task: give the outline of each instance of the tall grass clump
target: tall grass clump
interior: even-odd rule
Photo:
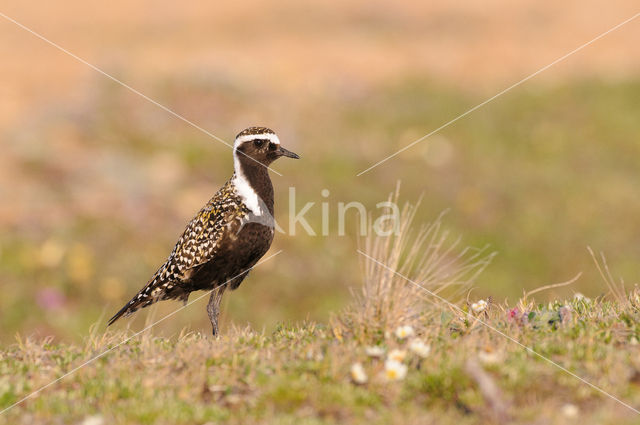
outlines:
[[[434,294],[454,303],[459,302],[461,295],[468,291],[476,278],[489,263],[495,254],[488,251],[487,247],[481,248],[461,247],[461,238],[453,238],[442,226],[443,213],[428,225],[414,226],[415,217],[419,202],[414,205],[407,203],[403,206],[398,223],[386,222],[386,228],[373,229],[373,223],[369,220],[369,232],[358,244],[364,279],[362,287],[353,293],[353,302],[338,316],[334,317],[336,327],[342,332],[352,333],[356,337],[366,339],[394,329],[398,326],[408,325],[420,328],[422,323],[442,307],[448,307],[444,301],[438,299]],[[397,192],[389,198],[395,202],[398,198]],[[391,226],[397,226],[393,232]]]

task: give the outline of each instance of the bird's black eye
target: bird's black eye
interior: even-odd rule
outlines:
[[[264,140],[262,139],[258,139],[254,141],[254,145],[259,148],[263,146]]]

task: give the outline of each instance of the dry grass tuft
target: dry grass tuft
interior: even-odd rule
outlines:
[[[591,247],[587,247],[589,252],[600,275],[609,289],[610,294],[616,301],[622,305],[627,305],[629,302],[629,298],[626,291],[624,281],[621,277],[618,283],[613,276],[608,265],[606,258],[603,252],[599,252],[599,259]]]
[[[334,319],[341,332],[351,332],[357,336],[364,337],[392,330],[401,325],[419,326],[429,314],[433,314],[435,310],[428,306],[435,304],[441,307],[442,302],[430,294],[437,294],[452,302],[458,302],[460,295],[469,290],[475,279],[491,261],[495,253],[487,252],[487,248],[460,248],[460,238],[452,239],[442,225],[443,213],[431,223],[415,228],[413,223],[420,201],[415,205],[406,203],[401,211],[399,223],[388,222],[385,230],[389,231],[393,225],[397,226],[396,231],[387,236],[376,234],[371,224],[368,234],[360,248],[364,277],[364,283],[361,289],[354,293],[354,301],[342,314]],[[397,203],[398,191],[388,199]]]

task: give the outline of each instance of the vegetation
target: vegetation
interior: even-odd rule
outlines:
[[[454,238],[462,234],[471,245],[486,246],[499,254],[479,278],[472,294],[478,298],[494,297],[514,304],[522,291],[569,279],[582,270],[582,277],[574,286],[551,289],[538,295],[542,301],[569,298],[577,290],[595,299],[606,291],[586,249],[587,244],[607,253],[615,272],[632,280],[637,271],[640,198],[637,194],[640,84],[636,81],[607,82],[592,80],[517,89],[368,173],[356,178],[358,172],[481,101],[483,97],[413,78],[357,94],[327,94],[296,106],[300,117],[314,117],[313,124],[287,120],[289,127],[276,128],[286,144],[303,156],[302,161],[277,165],[284,176],[274,176],[277,221],[286,228],[289,218],[288,186],[296,187],[296,206],[315,201],[306,218],[319,235],[321,227],[321,202],[328,202],[331,211],[329,236],[309,236],[299,225],[295,235],[277,234],[273,249],[285,251],[253,274],[226,302],[224,320],[272,332],[281,320],[327,322],[331,313],[346,307],[350,291],[358,287],[357,220],[353,210],[347,216],[347,236],[337,236],[336,203],[361,201],[371,212],[401,180],[402,200],[425,198],[416,214],[417,222],[426,223],[448,208],[445,225]],[[144,283],[164,259],[189,218],[232,172],[230,150],[114,85],[104,85],[81,105],[69,104],[61,119],[34,114],[28,128],[18,129],[0,160],[16,166],[0,167],[0,174],[11,171],[5,194],[13,202],[2,210],[3,230],[0,239],[0,266],[2,282],[0,342],[11,343],[16,332],[41,338],[50,335],[71,342],[80,342],[93,324],[114,312]],[[242,105],[268,100],[215,81],[202,80],[192,91],[182,89],[191,81],[176,81],[148,92],[167,105],[196,110],[202,99],[228,99],[230,90]],[[208,325],[204,307],[194,307],[159,325],[158,335],[177,335],[184,327],[203,331]],[[231,102],[202,122],[207,129],[224,129],[223,138],[232,139],[235,130],[230,125],[244,110]],[[146,311],[133,317],[131,326],[138,329],[145,323]],[[177,306],[162,302],[157,314],[167,314]],[[261,123],[280,122],[266,115]],[[323,188],[331,191],[327,199],[321,196]],[[89,104],[93,114],[82,113]],[[272,93],[269,102],[280,97]]]
[[[474,275],[491,257],[476,255],[467,260],[439,229],[438,221],[415,233],[408,224],[416,209],[406,206],[400,236],[371,238],[363,243],[373,257],[364,257],[365,281],[362,292],[343,313],[336,313],[328,324],[307,321],[300,324],[282,324],[270,332],[233,326],[217,339],[188,330],[169,338],[155,336],[149,331],[138,334],[117,330],[101,331],[97,326],[81,346],[51,340],[18,337],[18,343],[0,353],[0,398],[3,408],[58,378],[63,378],[0,415],[0,423],[106,423],[177,424],[228,422],[242,424],[275,423],[409,423],[470,424],[490,421],[612,424],[637,423],[636,413],[550,362],[556,364],[633,407],[640,403],[640,362],[637,355],[640,336],[640,291],[636,289],[627,296],[608,275],[606,264],[598,262],[617,300],[591,299],[578,295],[571,299],[537,304],[525,294],[515,306],[484,300],[452,304],[436,299],[424,291],[449,295],[461,292],[454,283],[468,290]],[[418,289],[380,264],[390,264],[425,285]]]

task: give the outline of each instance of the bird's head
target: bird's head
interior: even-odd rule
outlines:
[[[234,145],[234,155],[236,159],[248,164],[251,162],[255,163],[257,162],[266,166],[270,165],[274,161],[282,156],[296,159],[300,159],[298,155],[282,147],[278,137],[271,129],[263,127],[250,127],[237,134]],[[243,160],[244,157],[247,161]]]

